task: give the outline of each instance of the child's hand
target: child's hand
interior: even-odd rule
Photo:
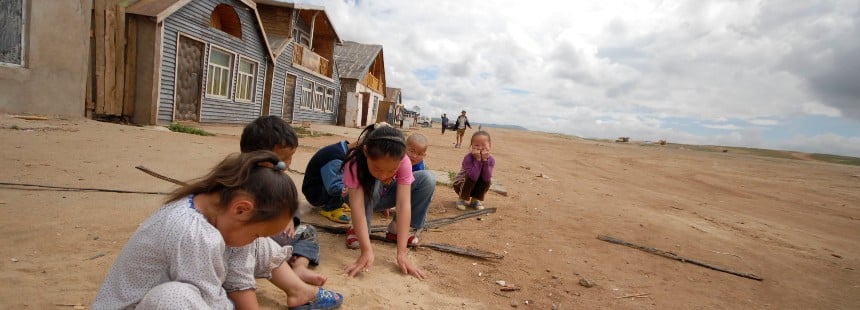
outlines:
[[[480,160],[483,161],[488,161],[489,155],[490,157],[490,153],[489,149],[485,149],[480,152]]]
[[[476,160],[481,160],[481,149],[474,146],[472,146],[470,150],[470,152],[475,159]]]
[[[362,253],[359,257],[354,264],[345,267],[345,270],[350,277],[354,277],[362,272],[367,272],[371,270],[374,261],[374,257],[373,253]]]
[[[421,280],[426,279],[426,274],[420,269],[409,261],[409,260],[405,253],[403,254],[397,254],[397,262],[403,274],[411,275]]]

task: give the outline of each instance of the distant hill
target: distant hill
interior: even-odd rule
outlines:
[[[528,130],[527,128],[522,126],[516,125],[500,124],[484,123],[470,122],[470,123],[474,129],[477,129],[480,124],[481,127],[494,128],[513,129],[516,130]],[[432,118],[433,123],[441,123],[441,118]],[[449,120],[452,124],[455,120]]]

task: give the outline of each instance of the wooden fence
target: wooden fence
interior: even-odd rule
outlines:
[[[134,114],[134,105],[133,101],[134,93],[134,61],[126,61],[126,49],[134,50],[133,42],[126,42],[127,32],[134,33],[133,24],[127,27],[125,12],[126,8],[136,0],[93,0],[93,14],[91,38],[91,63],[88,76],[86,98],[86,111],[88,117],[103,117],[107,116],[130,117]]]

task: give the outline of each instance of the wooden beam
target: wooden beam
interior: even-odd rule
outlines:
[[[137,40],[137,19],[133,18],[128,20],[128,25],[126,30],[127,34],[125,73],[125,83],[123,95],[123,116],[131,118],[134,116],[136,88]]]
[[[94,114],[103,114],[105,102],[105,17],[105,12],[106,0],[94,0],[94,11],[95,35],[94,39],[95,43],[95,60],[96,93]]]
[[[109,5],[105,10],[105,35],[104,39],[105,69],[105,101],[103,113],[107,115],[115,115],[116,87],[116,64],[115,60],[116,56],[115,52],[117,48],[116,43],[116,5]]]
[[[115,90],[113,114],[119,116],[123,115],[124,109],[124,100],[125,96],[124,92],[125,86],[125,65],[126,37],[125,7],[121,5],[115,5],[116,11],[116,20],[115,37],[116,41],[115,48],[115,67],[116,71],[115,80],[116,85]]]

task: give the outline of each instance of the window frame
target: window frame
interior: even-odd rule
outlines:
[[[313,110],[314,89],[315,83],[311,80],[306,78],[302,78],[301,91],[301,100],[299,106],[300,108],[304,109]],[[309,89],[305,87],[309,85]]]
[[[217,45],[210,44],[209,49],[209,53],[207,56],[207,62],[206,85],[205,94],[206,98],[210,98],[225,99],[229,100],[232,93],[233,85],[233,71],[236,64],[236,60],[237,54],[232,52],[227,49],[216,46]],[[210,85],[212,78],[213,66],[219,69],[227,68],[227,79],[226,90],[223,95],[210,92]],[[213,51],[220,52],[229,56],[229,66],[227,67],[212,63],[212,57]],[[223,73],[223,71],[219,71],[219,73]]]
[[[14,63],[4,62],[0,61],[0,66],[17,67],[26,67],[27,63],[27,38],[28,26],[27,28],[28,20],[28,11],[29,0],[21,0],[21,13],[20,36],[20,47],[18,63]]]
[[[315,83],[313,90],[314,100],[313,110],[318,111],[323,111],[324,107],[325,97],[325,91],[326,87],[325,86],[318,83]]]
[[[329,113],[333,113],[334,111],[334,100],[335,92],[334,88],[326,88],[325,97],[325,103],[323,109],[324,112]]]
[[[253,60],[253,59],[240,55],[238,59],[236,71],[236,86],[233,92],[234,100],[238,102],[254,103],[256,98],[256,87],[258,80],[256,77],[259,69],[259,62]],[[240,98],[239,95],[240,91],[241,91],[240,87],[244,86],[242,80],[244,78],[251,78],[251,83],[249,93],[250,99]],[[243,60],[253,65],[251,74],[247,74],[241,71],[241,67]]]

